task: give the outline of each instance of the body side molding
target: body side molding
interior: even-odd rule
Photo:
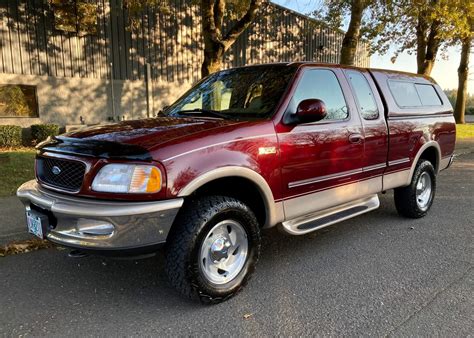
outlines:
[[[434,141],[429,141],[422,146],[418,151],[415,157],[412,162],[411,167],[401,170],[385,173],[383,176],[383,190],[386,190],[394,188],[408,186],[412,179],[416,166],[416,165],[424,151],[429,148],[432,147],[436,149],[437,163],[436,169],[436,173],[439,173],[440,169],[442,169],[441,156],[441,151],[438,142]]]

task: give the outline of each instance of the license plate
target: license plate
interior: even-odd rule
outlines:
[[[30,233],[42,239],[44,239],[45,232],[47,221],[47,216],[43,215],[41,215],[33,211],[29,210],[26,212],[27,224],[29,233]]]

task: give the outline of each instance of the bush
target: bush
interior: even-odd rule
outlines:
[[[38,124],[34,125],[31,125],[31,135],[33,142],[37,143],[41,142],[45,140],[50,136],[55,136],[59,134],[59,126],[55,124]]]
[[[17,146],[21,145],[22,141],[22,129],[20,126],[8,125],[0,125],[0,146]]]

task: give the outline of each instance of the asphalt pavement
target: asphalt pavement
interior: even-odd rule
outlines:
[[[393,193],[381,194],[381,207],[375,211],[304,236],[289,237],[272,230],[264,232],[261,259],[254,277],[241,293],[227,302],[213,306],[204,306],[181,298],[165,281],[162,256],[138,261],[105,260],[93,257],[73,259],[67,257],[67,251],[51,249],[0,258],[0,336],[32,335],[36,336],[133,335],[243,335],[263,336],[274,335],[358,335],[395,336],[418,335],[465,336],[474,334],[474,249],[473,244],[474,206],[474,153],[459,156],[452,168],[440,174],[435,202],[428,216],[418,220],[405,219],[398,216],[393,203]],[[21,208],[0,210],[3,220],[17,218],[24,222]]]

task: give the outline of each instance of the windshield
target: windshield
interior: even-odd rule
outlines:
[[[179,99],[171,106],[164,111],[164,115],[173,116],[204,115],[212,117],[243,119],[263,119],[272,116],[279,101],[283,95],[290,80],[295,72],[296,68],[285,65],[267,65],[232,69],[214,73],[200,82]]]

